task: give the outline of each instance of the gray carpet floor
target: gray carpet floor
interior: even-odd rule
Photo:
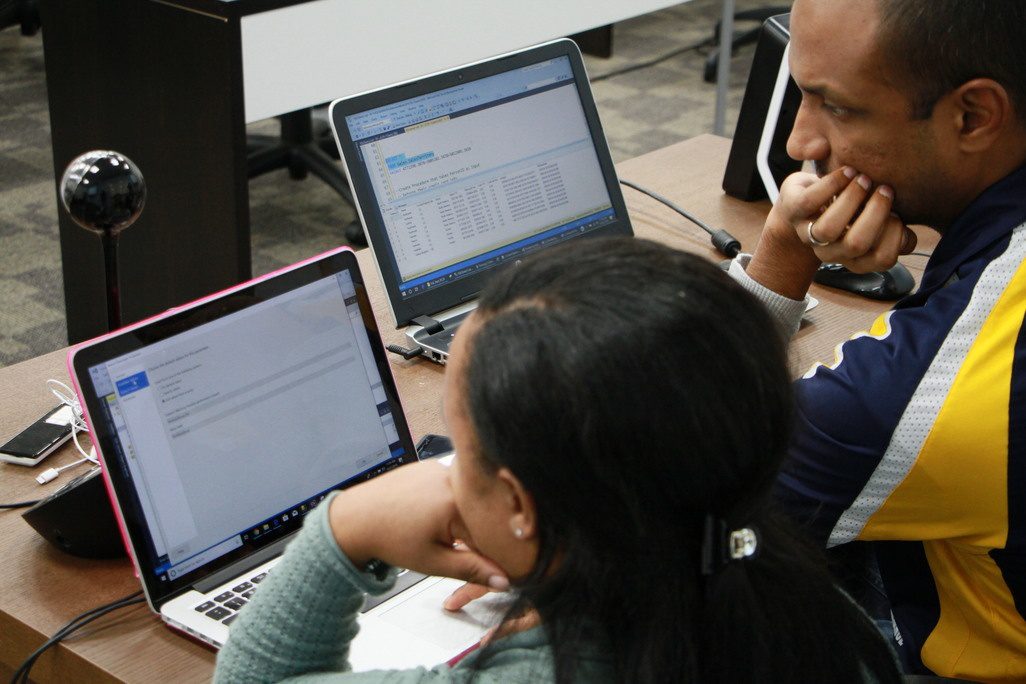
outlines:
[[[12,364],[67,345],[57,219],[57,209],[41,35],[23,37],[14,26],[0,32],[0,366]],[[601,118],[615,161],[621,161],[711,130],[714,114],[715,86],[702,81],[702,67],[711,47],[708,41],[721,8],[720,0],[693,0],[666,10],[615,25],[613,58],[586,58]],[[354,211],[317,179],[290,180],[284,170],[257,178],[250,182],[253,266],[257,275],[345,242],[342,228],[353,219]],[[732,86],[726,131],[732,131],[754,48],[746,47],[732,61]],[[251,124],[251,132],[276,133],[275,120]],[[617,75],[624,68],[642,65],[674,52],[681,53],[658,63]],[[768,5],[755,0],[737,0],[738,10]]]

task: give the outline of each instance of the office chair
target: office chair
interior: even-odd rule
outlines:
[[[280,121],[280,137],[265,135],[248,135],[247,140],[247,171],[250,179],[277,169],[287,168],[292,179],[300,180],[312,173],[334,190],[350,205],[355,206],[347,180],[341,168],[336,162],[339,154],[328,125],[314,121],[312,109],[302,109],[275,117]],[[345,238],[353,245],[363,246],[367,244],[358,220],[344,227]]]
[[[37,0],[0,0],[0,30],[15,25],[20,25],[20,30],[23,36],[31,36],[38,32],[41,25]]]
[[[735,33],[732,39],[731,54],[738,48],[745,45],[754,43],[758,40],[762,23],[773,16],[790,12],[790,6],[773,6],[769,7],[741,11],[734,14],[735,21],[751,21],[758,22],[757,26],[749,30]],[[715,50],[707,58],[704,66],[703,79],[706,83],[715,83],[719,59],[719,51]],[[720,41],[721,27],[722,22],[718,21],[714,30],[714,43],[718,45]]]

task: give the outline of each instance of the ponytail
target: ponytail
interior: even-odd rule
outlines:
[[[698,681],[711,683],[749,681],[826,681],[859,684],[867,681],[900,683],[895,657],[868,616],[833,583],[822,552],[803,540],[783,516],[767,511],[758,525],[758,550],[741,561],[731,560],[705,578],[703,609],[696,623],[700,657]]]

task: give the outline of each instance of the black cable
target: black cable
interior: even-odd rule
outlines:
[[[144,602],[141,590],[130,595],[78,615],[58,630],[55,634],[32,653],[19,667],[12,676],[9,684],[28,684],[30,671],[37,659],[47,650],[75,631],[89,623],[115,610]]]
[[[674,50],[663,55],[644,62],[638,63],[624,67],[620,69],[597,75],[589,79],[590,83],[596,83],[611,78],[626,74],[641,69],[650,67],[691,51],[697,50],[712,43],[714,39],[708,38],[694,44]]]
[[[0,509],[10,509],[25,508],[30,507],[38,503],[41,499],[12,503],[0,504]]]
[[[908,256],[919,256],[929,258],[932,256],[932,253],[921,252],[917,251],[914,251],[910,253],[909,252]]]
[[[619,179],[620,184],[640,192],[663,204],[706,231],[711,237],[712,244],[720,253],[729,258],[734,258],[741,250],[740,242],[726,231],[722,229],[714,229],[675,203],[655,192],[642,187],[630,181]]]
[[[424,349],[418,346],[412,349],[406,348],[396,344],[390,344],[386,346],[386,350],[403,357],[404,359],[409,360],[422,355],[424,353]]]
[[[144,602],[140,591],[131,595],[85,612],[74,618],[57,632],[25,660],[12,677],[11,684],[27,684],[29,680],[29,673],[35,662],[46,650],[58,643],[68,635],[92,621],[117,609]]]
[[[670,200],[655,192],[645,188],[625,179],[619,179],[619,183],[642,193],[656,200],[665,205],[694,223],[711,235],[715,232],[714,229]]]

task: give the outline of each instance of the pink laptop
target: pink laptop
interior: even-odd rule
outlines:
[[[217,648],[226,642],[236,614],[250,600],[303,520],[329,492],[355,484],[418,459],[353,252],[340,248],[75,347],[69,354],[69,368],[98,448],[109,492],[150,607],[170,626]],[[459,582],[409,573],[400,577],[400,594],[368,604],[350,654],[354,669],[428,666],[447,661],[473,646],[494,618],[487,605],[451,616],[440,607],[443,599]]]

